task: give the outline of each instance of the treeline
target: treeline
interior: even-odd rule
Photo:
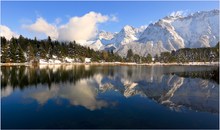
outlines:
[[[126,61],[132,62],[153,63],[151,62],[170,63],[179,63],[198,62],[210,62],[219,61],[219,43],[216,43],[218,44],[214,47],[195,48],[183,48],[176,51],[166,52],[161,52],[161,54],[160,55],[156,54],[153,58],[149,53],[146,57],[142,57],[136,54],[135,55],[131,49],[128,50],[126,58]]]
[[[100,62],[98,61],[103,61],[103,60],[108,62],[119,61],[123,61],[122,57],[118,55],[113,53],[113,51],[93,51],[95,50],[88,48],[90,47],[85,47],[78,44],[74,41],[72,42],[68,42],[52,41],[50,37],[49,37],[45,40],[41,40],[24,38],[21,34],[18,39],[13,37],[9,40],[8,39],[7,41],[5,37],[1,37],[1,62],[4,63],[13,63],[34,62],[39,62],[39,59],[46,59],[44,60],[55,59],[59,60],[62,62],[66,62],[65,59],[66,57],[71,58],[76,60],[73,62],[84,62],[84,58],[89,57],[93,61]]]
[[[45,40],[37,40],[36,38],[32,39],[24,38],[21,34],[18,39],[13,37],[8,41],[5,37],[1,37],[1,63],[22,63],[27,62],[38,63],[40,59],[44,59],[47,61],[50,59],[54,59],[59,60],[62,62],[70,62],[65,59],[68,58],[74,59],[74,62],[84,62],[85,57],[91,58],[92,62],[125,62],[148,63],[157,62],[166,63],[170,63],[175,62],[179,63],[196,62],[211,62],[219,60],[219,42],[215,47],[197,48],[185,48],[170,52],[163,52],[159,55],[155,55],[153,58],[150,54],[144,57],[133,53],[131,49],[128,50],[126,57],[120,57],[117,53],[113,53],[113,50],[107,51],[95,51],[91,48],[82,46],[78,44],[74,41],[72,42],[68,42],[52,41],[50,37]]]
[[[137,55],[139,54],[134,54],[132,50],[133,49],[129,49],[127,52],[127,55],[125,59],[124,60],[124,61],[129,62],[144,63],[151,63],[153,60],[152,56],[150,55],[152,54],[149,54],[145,57]]]
[[[155,55],[155,62],[159,62],[170,63],[175,62],[180,63],[197,62],[214,62],[219,61],[219,41],[215,47],[193,48],[186,48],[180,49],[176,51],[168,52],[162,52],[160,56]]]

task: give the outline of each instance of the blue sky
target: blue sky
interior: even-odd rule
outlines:
[[[197,2],[199,1],[193,2],[188,1],[186,2],[159,2],[161,1],[153,2],[148,1],[136,2],[102,2],[98,1],[94,2],[78,2],[74,1],[58,2],[45,2],[43,1],[39,2],[35,2],[32,1],[28,2],[1,2],[1,24],[6,26],[18,34],[21,34],[28,37],[32,37],[36,34],[32,34],[28,30],[22,27],[22,25],[29,25],[35,23],[37,18],[42,18],[49,23],[57,26],[58,27],[67,23],[68,23],[69,19],[76,16],[81,17],[86,14],[92,11],[97,13],[101,13],[101,15],[105,15],[111,18],[116,17],[116,20],[107,20],[103,22],[97,24],[99,30],[103,30],[113,32],[118,32],[122,27],[126,25],[130,25],[136,27],[143,25],[148,25],[148,24],[166,16],[175,11],[183,11],[187,13],[210,10],[219,8],[217,1],[213,2]]]

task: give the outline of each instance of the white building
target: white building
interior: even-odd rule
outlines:
[[[85,63],[91,63],[91,58],[85,58]]]

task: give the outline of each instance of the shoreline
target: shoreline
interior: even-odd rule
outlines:
[[[96,62],[93,62],[89,63],[41,63],[37,64],[25,63],[0,63],[0,66],[30,66],[47,65],[123,65],[140,66],[219,66],[219,62],[204,62],[206,63],[202,62],[197,62],[181,63],[144,63],[138,64],[140,63],[126,62],[108,62],[100,63]]]

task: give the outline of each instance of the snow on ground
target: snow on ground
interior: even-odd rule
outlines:
[[[47,59],[40,59],[39,62],[41,64],[58,64],[62,63],[60,60],[54,59],[45,60]]]
[[[71,63],[75,61],[75,60],[68,57],[67,58],[66,56],[64,60],[69,63]]]
[[[39,62],[41,64],[48,64],[47,60],[43,59],[40,59]]]
[[[55,55],[51,56],[55,59],[58,57]]]
[[[54,60],[54,63],[61,63],[61,61],[59,60]]]

